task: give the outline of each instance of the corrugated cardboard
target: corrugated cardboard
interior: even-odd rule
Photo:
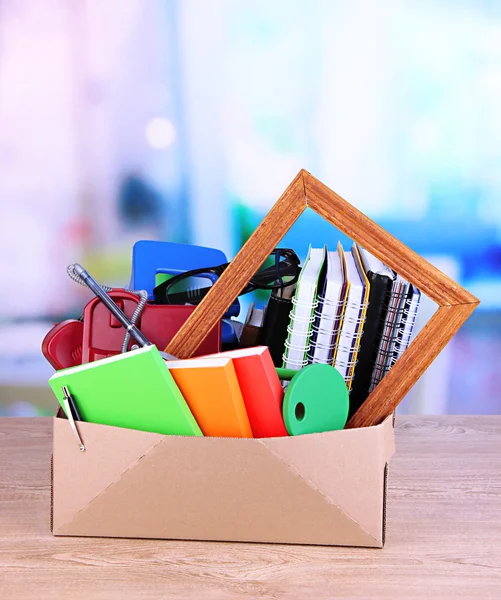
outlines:
[[[77,425],[86,448],[85,452],[80,451],[67,420],[59,413],[54,420],[52,533],[60,535],[271,542],[382,547],[384,540],[386,466],[395,449],[392,416],[378,426],[291,437],[259,439],[205,438],[168,436],[82,422]]]

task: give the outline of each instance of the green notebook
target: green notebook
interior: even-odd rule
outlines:
[[[158,350],[155,346],[149,346],[104,359],[58,371],[50,378],[49,383],[64,411],[62,386],[67,386],[69,392],[73,397],[80,416],[83,421],[151,432],[174,435],[201,436],[202,433],[198,425]]]

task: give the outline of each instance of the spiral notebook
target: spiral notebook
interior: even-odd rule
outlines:
[[[394,351],[391,360],[391,367],[400,358],[407,348],[409,346],[419,307],[421,298],[421,291],[411,284],[410,283],[403,313],[403,317],[398,331],[396,337]]]
[[[298,280],[295,294],[292,300],[293,307],[290,313],[289,324],[287,328],[288,334],[284,346],[283,367],[298,370],[308,364],[308,353],[310,349],[315,317],[315,310],[318,305],[318,293],[319,281],[326,258],[326,248],[316,249],[310,247],[309,252],[302,269]]]
[[[420,291],[365,250],[360,249],[363,262],[371,286],[367,316],[367,321],[353,381],[353,390],[350,396],[350,418],[358,408],[375,388],[409,345],[410,340],[421,296]]]
[[[379,260],[363,249],[358,246],[365,272],[370,285],[369,301],[363,335],[361,341],[350,394],[350,408],[349,419],[355,413],[368,396],[372,375],[377,359],[379,348],[383,334],[386,315],[391,294],[392,286],[396,276],[392,270]]]
[[[318,300],[318,304],[315,311],[311,343],[308,358],[308,363],[317,363],[332,364],[336,357],[340,333],[350,285],[346,273],[346,258],[342,247],[339,243],[336,251],[327,252],[327,259],[324,264],[320,277]]]
[[[373,369],[369,388],[369,392],[373,391],[378,384],[389,370],[392,365],[392,360],[395,347],[396,337],[402,323],[404,314],[405,304],[410,284],[398,274],[393,281],[388,307],[385,317],[383,330],[380,341],[375,364]]]
[[[358,248],[354,244],[350,252],[346,254],[346,273],[349,287],[343,321],[341,326],[338,344],[333,364],[344,378],[349,391],[351,390],[354,372],[365,322],[369,296],[370,286],[364,270]]]

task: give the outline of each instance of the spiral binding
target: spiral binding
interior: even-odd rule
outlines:
[[[314,315],[310,317],[295,317],[294,319],[294,323],[304,323],[308,325],[313,325],[315,319]],[[302,332],[298,332],[297,328],[292,327],[292,322],[289,322],[289,324],[287,328],[288,332],[292,334],[294,332],[295,334],[299,333],[303,333]]]
[[[393,335],[386,333],[382,333],[379,337],[379,341],[380,345],[386,346],[396,339],[396,333],[393,333]],[[384,354],[384,351],[379,350],[379,354]]]
[[[406,347],[409,343],[412,335],[412,331],[409,331],[409,333],[403,333],[398,337],[399,349],[403,346]]]
[[[305,331],[298,331],[297,329],[293,329],[290,324],[287,326],[287,330],[290,335],[294,334],[296,336],[304,338],[310,338],[313,330],[310,323],[310,327]]]
[[[319,293],[318,300],[318,307],[315,313],[315,322],[312,328],[312,340],[314,344],[310,346],[308,354],[309,362],[319,362],[314,357],[315,349],[326,350],[329,357],[333,355],[341,324],[340,317],[344,307],[345,301],[341,300],[329,300]],[[334,313],[331,317],[322,313],[324,306],[334,307]],[[329,337],[330,341],[328,344],[319,342],[318,338],[324,334]]]
[[[397,293],[392,293],[390,297],[390,305],[388,307],[388,311],[393,312],[402,312],[405,308],[406,304],[400,305],[395,303],[395,302],[391,306],[391,302],[400,300],[400,295]]]
[[[317,308],[317,307],[319,303],[319,298],[316,299],[313,303],[303,302],[298,301],[295,295],[292,299],[293,308],[292,309],[292,313],[295,313],[295,308],[296,306],[308,308],[312,311]]]
[[[308,359],[306,358],[300,361],[292,359],[287,355],[287,350],[296,348],[302,351],[303,347],[296,347],[291,345],[287,340],[284,346],[285,350],[282,356],[283,364],[287,364],[289,368],[295,368],[299,370],[304,367],[308,364]]]
[[[370,393],[376,388],[378,384],[382,379],[382,377],[378,379],[377,380],[374,376],[371,378],[371,382],[369,388],[369,393]]]
[[[417,305],[414,310],[406,309],[405,313],[407,317],[405,326],[408,332],[401,331],[399,332],[395,343],[395,347],[394,354],[391,360],[391,367],[395,364],[400,357],[407,348],[410,342],[412,332],[417,316],[419,305]],[[410,299],[407,304],[410,306]]]
[[[368,302],[359,304],[357,301],[347,302],[346,308],[354,308],[358,310],[364,311],[368,308],[369,304]]]
[[[311,330],[304,333],[295,333],[303,338],[304,338],[305,342],[299,345],[295,344],[292,344],[290,338],[287,338],[284,345],[286,349],[293,350],[298,350],[301,352],[306,352],[309,348],[309,341],[311,337]]]
[[[381,363],[381,359],[386,359],[388,356],[393,354],[394,350],[392,350],[388,348],[382,350],[380,349],[378,353],[378,361],[374,367],[378,367],[379,363]]]
[[[328,335],[334,336],[339,332],[340,328],[339,320],[328,321],[333,326],[329,327],[319,327],[316,323],[312,327],[312,331],[316,334],[324,333]]]
[[[284,348],[283,361],[294,368],[302,368],[312,361],[312,353],[313,343],[321,333],[327,333],[334,342],[328,345],[321,344],[316,347],[326,349],[330,355],[334,347],[334,343],[339,331],[339,327],[334,328],[334,325],[339,318],[339,313],[343,306],[343,302],[327,300],[323,295],[319,294],[313,303],[298,302],[295,296],[292,300],[293,306],[290,316],[290,321],[287,327],[288,337],[285,343]],[[321,308],[325,305],[336,307],[336,314],[333,318],[329,318],[325,325],[325,316],[323,326],[319,327],[321,312]],[[305,358],[301,361],[294,360],[290,358],[290,351],[295,351],[304,352]],[[309,317],[302,317],[297,315],[297,309],[301,307],[309,309]],[[299,337],[301,341],[300,345],[290,343],[292,336]],[[298,328],[297,324],[306,326],[306,331],[300,331],[301,327]],[[332,323],[332,327],[328,326]]]
[[[318,299],[311,303],[299,302],[295,296],[292,299],[293,306],[290,313],[290,320],[287,327],[288,337],[284,345],[284,352],[282,357],[285,364],[293,368],[301,368],[307,364],[306,358],[302,361],[297,361],[289,357],[290,350],[296,350],[302,353],[306,356],[311,344],[310,342],[313,331],[312,327],[315,320],[315,310],[318,305]],[[306,317],[299,316],[296,311],[300,307],[308,308],[310,316]],[[291,344],[290,340],[293,335],[300,338],[302,341],[301,345]],[[305,331],[300,331],[296,324],[303,324]]]
[[[318,303],[316,300],[313,304],[306,303],[302,303],[298,302],[294,297],[292,301],[294,305],[290,313],[290,320],[287,329],[289,333],[293,333],[298,334],[298,331],[293,329],[292,324],[297,322],[310,324],[314,323],[315,319],[315,313],[312,311],[317,307]],[[310,309],[310,316],[308,317],[299,316],[296,312],[296,308],[301,306],[306,307]]]
[[[334,335],[329,343],[319,342],[318,339],[315,345],[317,347],[323,349],[331,349],[335,346],[336,340],[335,336]]]
[[[334,301],[327,299],[323,296],[319,296],[318,299],[317,304],[315,307],[315,314],[318,318],[322,317],[322,310],[324,306],[328,306],[335,307],[336,311],[334,316],[337,317],[341,312],[343,308],[345,303],[343,300],[339,301]],[[323,315],[324,320],[327,316]]]
[[[403,334],[401,330],[394,335],[388,335],[388,333],[382,333],[380,337],[380,344],[387,347],[383,349],[380,347],[378,354],[378,361],[373,367],[373,371],[369,388],[369,392],[373,391],[384,377],[394,365],[403,352],[402,348],[406,348],[410,340],[411,333],[407,334]],[[418,311],[409,311],[410,300],[407,300],[404,305],[397,310],[390,311],[397,316],[401,316],[406,315],[406,326],[410,324],[410,333]],[[390,345],[394,342],[393,347]]]
[[[355,318],[351,317],[345,317],[344,319],[344,323],[355,324],[356,328],[358,328],[362,326],[365,322],[366,321],[366,317],[364,315],[363,317],[359,317]]]
[[[341,307],[344,305],[345,301],[343,300],[334,300],[327,298],[323,295],[319,294],[317,298],[317,303],[322,305],[324,304],[332,306],[336,306]]]
[[[342,352],[347,353],[351,355],[352,354],[355,347],[354,345],[344,345],[346,344],[341,345],[341,344],[342,343],[338,344],[338,352]]]
[[[353,379],[354,371],[357,362],[356,358],[363,333],[363,326],[366,321],[366,313],[369,303],[367,302],[361,304],[355,301],[347,303],[346,310],[344,314],[343,324],[349,325],[349,329],[353,331],[349,335],[342,332],[338,342],[338,346],[336,354],[335,366],[345,372],[345,382],[350,390]],[[342,355],[347,355],[345,360],[339,359]],[[354,316],[348,313],[353,312],[353,308],[356,312]]]
[[[319,362],[314,358],[315,350],[326,350],[328,356],[330,360],[333,356],[340,328],[339,326],[333,329],[321,329],[317,327],[314,327],[314,336],[311,340],[315,340],[314,344],[312,343],[308,349],[308,357],[310,362]],[[318,333],[325,333],[329,335],[330,342],[328,343],[319,342],[318,337]]]
[[[345,368],[349,373],[350,369],[351,369],[355,367],[358,362],[358,360],[351,360],[349,361],[344,361],[338,362],[336,363],[336,367]]]
[[[351,336],[350,335],[350,340],[354,340],[352,341],[356,344],[357,341],[361,340],[361,339],[363,335],[363,330],[364,329],[360,328]]]
[[[305,347],[304,344],[298,344],[300,345],[294,344],[293,345],[289,339],[285,342],[284,346],[289,349],[292,350],[297,350],[302,352],[305,351]]]
[[[324,363],[331,364],[335,346],[336,345],[330,346],[316,346],[315,344],[315,348],[319,348],[323,350],[327,350],[327,362],[325,359],[321,360],[315,356],[314,348],[310,347],[307,355],[308,359],[308,363]]]

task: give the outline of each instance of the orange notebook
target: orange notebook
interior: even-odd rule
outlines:
[[[283,390],[267,345],[248,348],[208,355],[207,361],[210,357],[226,357],[231,358],[233,362],[254,437],[258,438],[288,436],[284,423],[282,414]],[[198,361],[206,360],[206,357],[198,357]]]
[[[231,437],[253,437],[252,432],[232,360],[228,357],[217,357],[203,360],[193,359],[174,361],[167,361],[166,365],[184,397],[204,436]]]

